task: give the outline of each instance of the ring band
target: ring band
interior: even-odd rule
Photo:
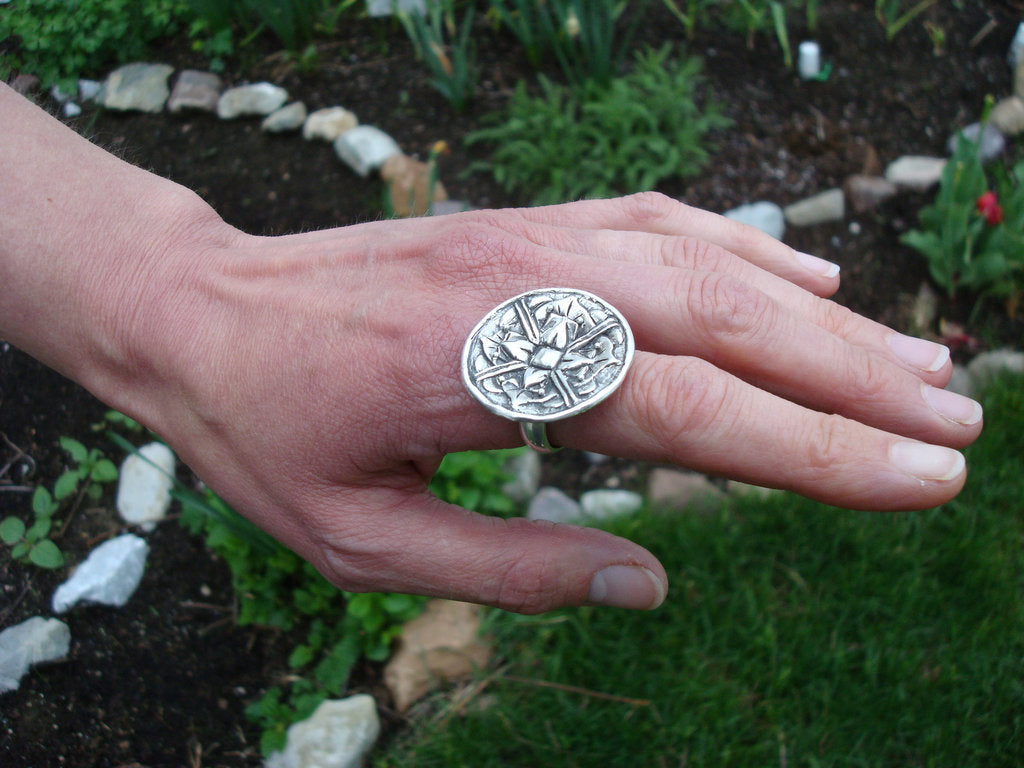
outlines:
[[[633,359],[635,347],[632,331],[622,314],[604,300],[588,292],[566,288],[551,288],[529,291],[504,302],[489,312],[471,332],[463,348],[461,367],[463,382],[471,394],[492,413],[519,422],[524,443],[541,452],[556,451],[546,436],[546,424],[582,413],[604,400],[618,388]]]

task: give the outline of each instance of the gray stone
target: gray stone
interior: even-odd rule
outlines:
[[[344,132],[333,142],[334,149],[339,158],[362,177],[368,176],[370,172],[379,168],[391,157],[402,152],[400,147],[388,134],[373,126],[361,125]]]
[[[785,219],[782,209],[774,203],[767,200],[743,205],[722,213],[727,218],[753,226],[767,233],[776,239],[781,240],[785,233]]]
[[[954,364],[950,379],[945,388],[950,391],[969,397],[974,398],[979,395],[974,390],[971,382],[971,378],[965,366],[958,364]]]
[[[285,749],[269,756],[265,762],[266,768],[360,768],[365,755],[374,744],[379,734],[380,726],[375,700],[369,694],[359,694],[340,700],[325,700],[308,719],[295,723],[288,728]]]
[[[308,115],[303,125],[302,132],[303,137],[308,140],[316,139],[333,142],[342,134],[358,125],[358,119],[354,113],[340,106],[336,106],[313,111]]]
[[[423,15],[426,11],[426,0],[366,0],[366,6],[367,14],[371,17],[383,17],[393,15],[396,11],[402,13],[417,13]]]
[[[140,525],[149,530],[158,522],[165,518],[171,503],[170,493],[176,468],[176,459],[172,450],[163,443],[155,442],[141,447],[138,452],[128,455],[122,464],[119,473],[119,481],[116,499],[116,508],[124,521],[133,525]]]
[[[294,131],[302,127],[307,115],[306,105],[300,101],[285,106],[273,112],[262,121],[261,127],[263,131],[274,133]]]
[[[447,215],[455,213],[460,213],[465,211],[474,210],[472,206],[465,201],[457,200],[445,200],[443,201],[437,201],[433,204],[430,215],[435,216]]]
[[[551,487],[546,487],[540,489],[531,501],[527,511],[527,518],[531,520],[543,520],[558,523],[578,522],[583,514],[580,505],[559,489]]]
[[[63,613],[79,602],[95,603],[119,607],[124,605],[135,591],[142,577],[149,548],[144,540],[131,534],[125,534],[104,543],[94,549],[68,580],[57,588],[52,599],[52,607],[55,613]]]
[[[221,78],[214,73],[195,70],[183,70],[178,76],[167,104],[168,112],[177,113],[188,110],[194,110],[208,112],[214,112],[223,87]]]
[[[68,101],[63,104],[62,110],[65,116],[71,118],[79,116],[82,112],[82,108],[76,102]]]
[[[10,627],[0,632],[0,693],[18,689],[21,680],[31,666],[64,658],[68,653],[70,641],[70,631],[65,623],[57,619],[47,619],[36,616]]]
[[[711,482],[707,477],[699,473],[662,468],[652,469],[648,477],[646,493],[648,502],[652,509],[665,512],[681,512],[685,511],[708,512],[718,508],[725,496],[722,490]]]
[[[787,223],[794,226],[809,226],[842,220],[845,215],[845,197],[841,189],[835,188],[817,194],[794,203],[785,207],[784,214]]]
[[[847,177],[844,183],[843,190],[852,209],[857,212],[865,212],[873,209],[883,202],[896,194],[898,190],[894,184],[883,177],[857,174]]]
[[[979,123],[972,123],[950,137],[947,146],[950,153],[954,152],[961,135],[969,141],[978,143],[978,156],[984,162],[990,161],[1002,154],[1005,149],[1005,138],[998,128],[990,123],[983,126]]]
[[[920,156],[902,156],[888,165],[884,174],[886,179],[897,186],[921,192],[926,191],[937,184],[940,180],[947,161],[943,158]]]
[[[268,115],[278,109],[285,104],[289,96],[285,89],[267,82],[261,82],[231,88],[222,93],[218,99],[216,109],[217,116],[223,119],[234,119],[238,117]]]
[[[990,121],[1004,136],[1014,137],[1024,132],[1024,100],[1018,96],[1013,96],[1002,99],[995,104],[990,114]]]
[[[104,83],[101,99],[103,106],[109,109],[155,113],[162,111],[169,95],[168,78],[174,70],[170,65],[162,64],[134,63],[122,66],[110,73]]]
[[[642,508],[644,499],[640,494],[627,490],[605,489],[597,489],[584,492],[580,498],[580,506],[584,519],[588,521],[599,521],[636,513]]]
[[[976,397],[981,395],[992,381],[1002,373],[1024,373],[1024,352],[1007,349],[1001,349],[984,352],[976,356],[967,366],[967,373],[969,378],[971,393]]]
[[[526,450],[521,452],[509,459],[504,469],[513,477],[502,488],[503,493],[516,502],[523,503],[532,498],[537,492],[539,485],[541,473],[541,457],[535,450]]]

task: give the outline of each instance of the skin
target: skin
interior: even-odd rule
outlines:
[[[257,237],[229,227],[196,194],[105,153],[0,84],[0,336],[85,386],[97,397],[153,428],[218,494],[345,589],[403,591],[484,603],[529,613],[585,603],[652,609],[664,599],[668,580],[656,557],[633,543],[590,528],[481,517],[430,496],[426,484],[446,452],[520,445],[517,425],[488,413],[465,392],[459,373],[461,346],[472,327],[495,305],[533,287],[570,286],[593,292],[616,306],[630,321],[638,346],[634,365],[619,391],[593,410],[548,428],[555,445],[672,464],[793,491],[842,507],[885,510],[930,508],[954,497],[966,478],[961,448],[975,439],[983,426],[980,405],[942,389],[951,375],[948,349],[900,335],[827,300],[839,285],[835,266],[797,253],[757,230],[654,194],[525,210],[481,211],[434,218],[379,222],[284,237]]]

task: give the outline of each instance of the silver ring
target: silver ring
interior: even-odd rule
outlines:
[[[471,332],[463,349],[461,368],[463,382],[471,394],[492,413],[519,422],[523,440],[532,448],[544,453],[557,450],[547,438],[546,424],[582,413],[606,399],[621,383],[633,359],[635,347],[632,331],[622,314],[604,300],[588,292],[566,288],[549,288],[530,291],[505,301],[486,315]]]

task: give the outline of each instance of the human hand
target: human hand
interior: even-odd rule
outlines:
[[[667,576],[654,556],[630,542],[590,528],[481,517],[431,497],[426,485],[446,452],[520,445],[516,424],[488,413],[466,392],[459,375],[461,348],[470,330],[494,305],[534,287],[565,286],[590,291],[618,308],[632,325],[639,351],[619,391],[585,414],[548,426],[553,444],[655,462],[666,462],[797,492],[838,506],[874,509],[924,508],[947,501],[964,484],[964,459],[954,448],[969,444],[981,430],[981,407],[942,389],[952,370],[945,347],[901,335],[825,300],[839,284],[831,264],[804,257],[754,229],[647,193],[612,201],[591,201],[530,210],[473,212],[445,217],[371,223],[342,229],[274,238],[251,237],[219,227],[199,256],[173,266],[176,285],[150,278],[131,312],[132,346],[147,377],[136,377],[125,404],[171,443],[187,463],[231,504],[310,561],[333,582],[348,590],[404,591],[485,603],[527,613],[589,602],[645,609],[661,603]]]

